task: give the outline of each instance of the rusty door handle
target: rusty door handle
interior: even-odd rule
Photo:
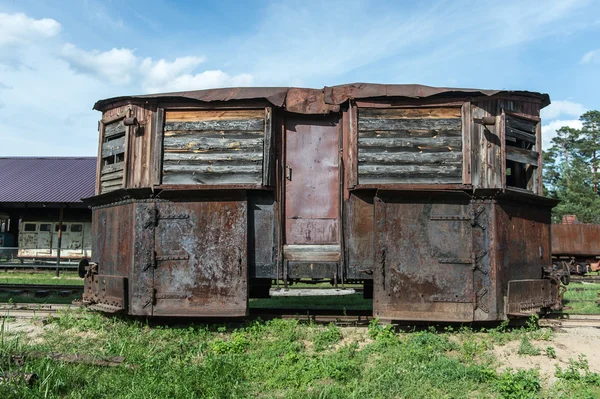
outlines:
[[[292,168],[288,165],[286,165],[286,171],[285,173],[286,179],[291,181],[292,179]]]

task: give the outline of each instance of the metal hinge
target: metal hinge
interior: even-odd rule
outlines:
[[[482,272],[483,274],[487,275],[488,271],[482,268],[480,263],[481,259],[487,255],[487,251],[486,250],[482,250],[479,254],[472,253],[472,269],[473,271],[478,270]]]
[[[185,254],[187,255],[171,255],[155,256],[155,264],[159,261],[181,260],[187,260],[189,259],[189,255]]]
[[[476,294],[476,304],[475,308],[477,309],[478,308],[485,313],[489,313],[489,310],[482,299],[488,294],[488,292],[487,288],[481,288]]]

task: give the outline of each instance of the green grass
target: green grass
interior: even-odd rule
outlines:
[[[153,326],[137,321],[83,312],[83,318],[76,318],[68,311],[58,318],[50,319],[48,326],[34,333],[11,335],[0,329],[0,372],[36,373],[39,379],[30,387],[19,381],[0,384],[0,398],[333,398],[500,398],[505,399],[598,397],[600,390],[598,375],[589,371],[584,359],[577,359],[567,368],[556,372],[556,384],[545,389],[536,370],[498,371],[496,360],[485,352],[495,344],[490,333],[477,333],[465,328],[457,332],[438,332],[431,330],[396,334],[393,328],[373,324],[367,329],[302,324],[295,320],[254,321],[235,329],[226,326]],[[50,358],[29,358],[21,365],[10,361],[11,353],[50,352],[86,354],[101,357],[124,356],[126,361],[120,366],[106,367],[61,362]],[[506,334],[511,339],[521,339],[525,334],[532,340],[534,329],[506,330],[504,326],[493,330],[497,334]]]
[[[42,272],[38,272],[34,273],[30,272],[0,272],[0,284],[37,284],[60,285],[84,285],[84,280],[80,278],[76,272],[68,271],[61,271],[58,279],[55,275],[55,271],[46,271]]]
[[[46,297],[35,297],[34,295],[30,294],[15,295],[8,293],[0,292],[0,303],[19,303],[60,304],[71,304],[75,300],[81,300],[81,294],[73,294],[65,297],[55,294],[51,294]]]
[[[567,286],[567,290],[564,296],[564,305],[572,308],[565,311],[569,313],[590,314],[600,314],[600,305],[595,302],[600,299],[597,294],[600,292],[600,284],[571,283]],[[576,291],[573,289],[575,288],[579,289]]]

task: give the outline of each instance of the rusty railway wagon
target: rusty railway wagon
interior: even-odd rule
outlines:
[[[587,273],[600,271],[600,224],[585,224],[576,222],[576,217],[570,215],[566,218],[563,218],[563,224],[552,224],[552,247],[553,261],[556,265],[556,268],[560,267],[569,270],[570,274],[582,275]]]
[[[96,195],[88,200],[93,210],[93,259],[82,263],[85,285],[84,301],[106,311],[123,311],[131,315],[162,316],[236,317],[248,314],[248,297],[265,295],[273,281],[292,283],[301,279],[329,280],[336,284],[363,283],[365,295],[373,295],[373,315],[383,319],[463,322],[499,320],[534,313],[557,305],[559,281],[551,271],[550,212],[556,202],[542,196],[540,109],[550,103],[546,93],[438,88],[415,85],[352,84],[318,89],[290,88],[232,88],[113,98],[97,102],[93,108],[101,112]]]

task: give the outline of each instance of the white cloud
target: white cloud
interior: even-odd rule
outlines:
[[[559,117],[565,115],[578,117],[586,111],[586,108],[582,104],[574,102],[568,101],[554,100],[550,105],[541,110],[542,119],[554,119]]]
[[[552,138],[556,137],[556,131],[562,127],[566,126],[577,129],[582,129],[582,123],[577,119],[573,119],[571,120],[556,120],[542,126],[542,147],[544,151],[550,146]]]
[[[197,74],[186,74],[174,77],[163,84],[159,86],[147,86],[146,89],[149,92],[159,92],[180,91],[204,89],[221,87],[248,86],[252,84],[253,80],[252,75],[246,74],[241,74],[232,76],[220,70],[207,70]]]
[[[169,62],[164,59],[161,59],[155,62],[150,58],[145,58],[141,63],[139,70],[143,78],[143,83],[144,91],[149,92],[161,91],[162,88],[170,86],[174,80],[183,75],[191,74],[200,64],[204,62],[204,57],[189,56],[185,57],[176,58],[173,62]]]
[[[96,50],[90,51],[81,50],[72,44],[68,43],[63,46],[61,54],[77,71],[92,74],[108,80],[111,84],[126,84],[130,83],[132,75],[137,67],[138,61],[132,50],[124,48],[118,49],[114,48],[108,51],[102,52]]]
[[[600,62],[600,49],[595,49],[597,50],[592,50],[585,53],[582,57],[580,62],[583,64]]]
[[[30,43],[40,39],[49,38],[58,34],[61,29],[61,24],[55,20],[50,18],[34,19],[28,17],[22,13],[10,14],[4,13],[0,13],[0,46],[8,45],[21,44],[21,45]]]

